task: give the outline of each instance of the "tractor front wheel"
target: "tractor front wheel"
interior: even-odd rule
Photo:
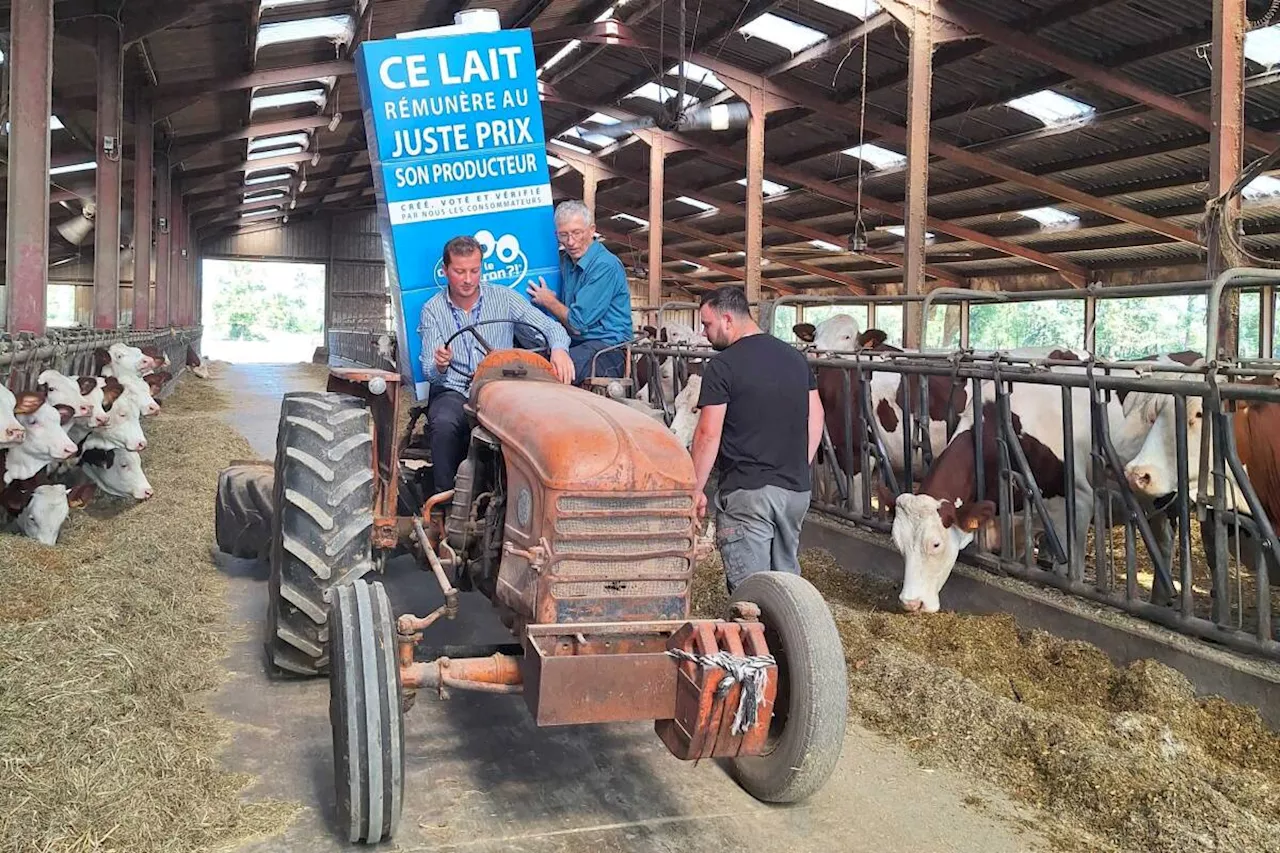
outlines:
[[[279,670],[296,675],[324,675],[328,670],[328,608],[331,589],[363,577],[373,569],[371,550],[374,494],[373,425],[366,401],[350,395],[324,392],[291,393],[284,397],[279,422],[274,473],[267,649],[271,661]]]
[[[381,583],[361,580],[334,589],[332,605],[332,660],[330,672],[330,710],[339,823],[352,843],[377,843],[392,837],[402,810],[404,779],[404,752],[402,694],[397,663],[397,640],[390,603]]]
[[[779,681],[766,751],[763,755],[738,757],[727,762],[730,775],[751,795],[764,802],[789,803],[806,800],[826,783],[840,756],[846,729],[847,703],[847,677],[841,639],[827,604],[812,584],[798,575],[779,572],[761,572],[750,575],[732,594],[731,600],[757,604],[769,649],[777,662]]]

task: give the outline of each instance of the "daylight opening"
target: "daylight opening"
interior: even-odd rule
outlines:
[[[325,264],[218,260],[203,261],[203,316],[205,320],[204,350],[209,357],[239,363],[285,363],[310,362],[316,350],[324,344],[324,308]]]
[[[827,35],[817,30],[771,13],[765,12],[741,28],[739,32],[750,37],[755,37],[787,49],[794,54],[826,39]]]
[[[1061,125],[1087,118],[1096,112],[1092,106],[1047,89],[1007,101],[1007,105],[1041,121],[1044,125],[1049,127]]]

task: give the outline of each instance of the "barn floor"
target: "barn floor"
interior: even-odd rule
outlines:
[[[695,766],[672,759],[647,723],[538,730],[519,698],[459,693],[444,703],[423,692],[406,720],[406,799],[394,849],[418,851],[672,851],[735,849],[805,851],[1017,852],[1048,848],[1042,841],[1014,824],[1018,813],[997,792],[965,776],[925,767],[901,749],[851,723],[838,770],[824,790],[804,807],[776,808],[760,804],[741,791],[713,762]],[[335,827],[327,681],[277,681],[266,676],[261,641],[265,611],[265,576],[232,577],[228,612],[241,637],[226,663],[232,676],[212,702],[213,710],[240,726],[224,760],[230,769],[257,777],[247,796],[299,802],[304,811],[284,835],[243,846],[241,852],[346,850]],[[280,396],[286,391],[323,387],[321,369],[298,365],[226,365],[219,380],[235,398],[227,417],[265,459],[273,455]],[[502,643],[510,638],[479,596],[463,596],[459,619],[438,624],[433,644]],[[399,560],[389,566],[386,581],[396,611],[427,612],[440,603],[432,585],[410,562]],[[964,803],[984,801],[982,813]]]

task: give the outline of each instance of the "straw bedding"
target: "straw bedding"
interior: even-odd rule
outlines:
[[[157,495],[145,504],[100,497],[87,510],[73,510],[56,548],[48,548],[27,539],[0,533],[0,575],[5,593],[0,599],[0,851],[184,851],[204,849],[277,831],[293,817],[295,805],[240,800],[250,778],[221,771],[217,758],[231,727],[201,707],[201,697],[220,684],[228,638],[223,580],[209,560],[217,472],[231,459],[254,456],[245,441],[211,412],[225,405],[223,395],[210,384],[188,376],[164,403],[163,413],[145,422],[149,444],[143,463]]]
[[[1087,643],[1062,640],[1040,631],[1022,632],[1011,617],[942,613],[919,617],[898,612],[894,586],[844,572],[825,551],[812,551],[802,555],[803,572],[827,597],[842,637],[849,672],[851,713],[863,724],[907,746],[928,761],[948,764],[997,784],[1018,801],[1041,810],[1035,826],[1059,850],[1176,853],[1191,851],[1280,851],[1280,737],[1266,727],[1255,710],[1212,698],[1198,699],[1182,674],[1150,660],[1117,669],[1099,649]],[[701,563],[695,578],[693,609],[701,615],[721,615],[727,600],[718,556]]]

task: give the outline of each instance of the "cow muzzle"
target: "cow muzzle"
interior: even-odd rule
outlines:
[[[919,599],[900,599],[902,605],[905,610],[910,613],[916,613],[923,612],[924,602]]]
[[[1155,475],[1151,466],[1143,465],[1129,467],[1126,471],[1126,479],[1131,488],[1143,494],[1149,495],[1153,493],[1153,486]]]

